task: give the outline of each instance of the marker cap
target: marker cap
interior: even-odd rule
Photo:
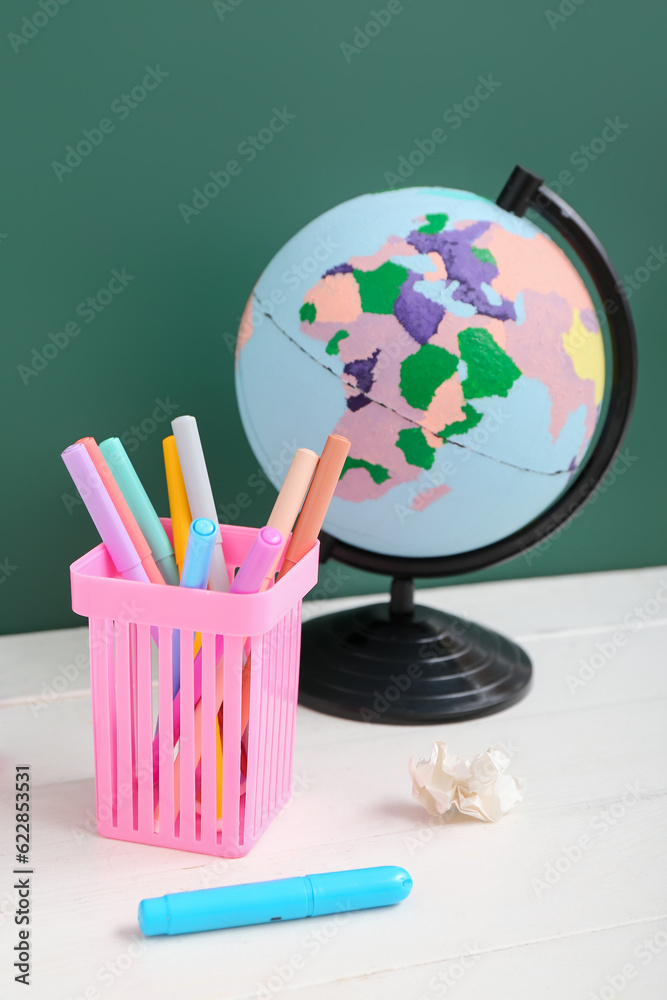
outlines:
[[[268,526],[261,529],[255,538],[253,544],[235,578],[229,592],[240,594],[257,593],[261,586],[269,570],[273,564],[284,543],[282,533],[276,529]]]
[[[138,920],[141,931],[147,936],[159,935],[168,933],[169,923],[169,911],[166,897],[161,897],[144,899],[140,902],[138,910]]]
[[[193,517],[206,517],[216,521],[217,514],[203,450],[196,419],[191,415],[181,415],[171,422],[176,442],[177,450],[190,508]],[[221,537],[218,532],[210,572],[210,588],[217,591],[229,591],[229,580],[223,553]]]
[[[215,542],[218,535],[218,526],[211,520],[207,518],[197,518],[191,524],[188,539],[182,573],[180,582],[181,586],[197,589],[205,589],[208,580]]]
[[[296,452],[266,525],[279,529],[285,538],[291,532],[315,471],[319,458],[316,453],[308,449],[300,448]]]
[[[313,903],[311,914],[315,916],[332,913],[395,904],[407,898],[413,886],[412,878],[405,869],[395,866],[380,866],[378,867],[312,875],[308,876],[313,891]]]

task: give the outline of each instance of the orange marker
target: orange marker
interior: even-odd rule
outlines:
[[[293,567],[314,545],[320,531],[350,448],[350,441],[339,435],[329,435],[299,516],[280,571],[279,579]]]
[[[84,445],[97,471],[140,558],[150,582],[164,584],[164,580],[152,555],[151,550],[138,525],[94,438],[90,437],[85,437],[76,442]]]
[[[284,539],[288,538],[293,528],[305,499],[315,471],[318,465],[318,455],[310,449],[297,449],[291,464],[267,522],[267,526],[275,528],[280,531]],[[243,667],[242,690],[242,719],[241,732],[245,731],[249,717],[251,665],[251,655],[248,655]],[[283,550],[277,556],[259,592],[266,590],[272,578]]]

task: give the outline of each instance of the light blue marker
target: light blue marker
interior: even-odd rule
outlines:
[[[195,589],[205,589],[208,581],[214,547],[216,539],[217,525],[207,518],[198,518],[193,520],[190,527],[180,582],[180,586]]]
[[[168,934],[172,935],[331,914],[395,904],[405,899],[410,893],[413,883],[410,875],[405,869],[393,866],[383,866],[232,886],[169,894],[162,897],[145,899],[139,903],[138,918],[140,928],[145,936]]]
[[[154,508],[119,438],[112,437],[102,442],[99,447],[135,519],[151,550],[152,555],[166,583],[177,586],[179,579],[173,548]]]
[[[180,582],[180,586],[198,589],[206,589],[216,540],[218,536],[218,526],[205,517],[193,520],[190,526]],[[172,690],[174,699],[180,689],[180,630],[174,629],[172,635]],[[159,740],[159,719],[158,717],[153,743],[153,762],[155,775],[158,775],[160,749]],[[195,673],[194,685],[201,691],[201,659],[199,665],[199,681]]]
[[[206,589],[208,581],[218,529],[216,524],[207,518],[199,518],[192,521],[189,531],[180,582],[180,586],[195,589]],[[172,657],[173,679],[173,696],[175,697],[180,688],[180,630],[174,630],[173,635]]]

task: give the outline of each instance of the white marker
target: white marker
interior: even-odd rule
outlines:
[[[192,415],[182,415],[171,421],[192,519],[208,518],[218,525],[218,518],[200,438],[196,420]],[[210,589],[217,591],[229,591],[230,583],[223,553],[221,535],[218,527],[218,535],[214,548],[209,579]]]

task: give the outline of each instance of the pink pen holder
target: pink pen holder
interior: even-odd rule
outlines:
[[[302,599],[317,581],[319,548],[318,544],[278,582],[261,593],[245,595],[212,592],[122,580],[116,571],[103,543],[71,565],[72,608],[89,619],[97,826],[102,836],[226,857],[244,856],[290,797],[295,719],[298,691]],[[221,525],[223,547],[230,579],[243,561],[257,533],[255,529]],[[180,684],[178,712],[173,694],[172,633],[180,631]],[[154,757],[153,742],[159,715],[159,751]],[[201,654],[195,656],[195,633],[201,633]],[[162,519],[170,535],[170,520]],[[199,686],[202,699],[194,699]]]

